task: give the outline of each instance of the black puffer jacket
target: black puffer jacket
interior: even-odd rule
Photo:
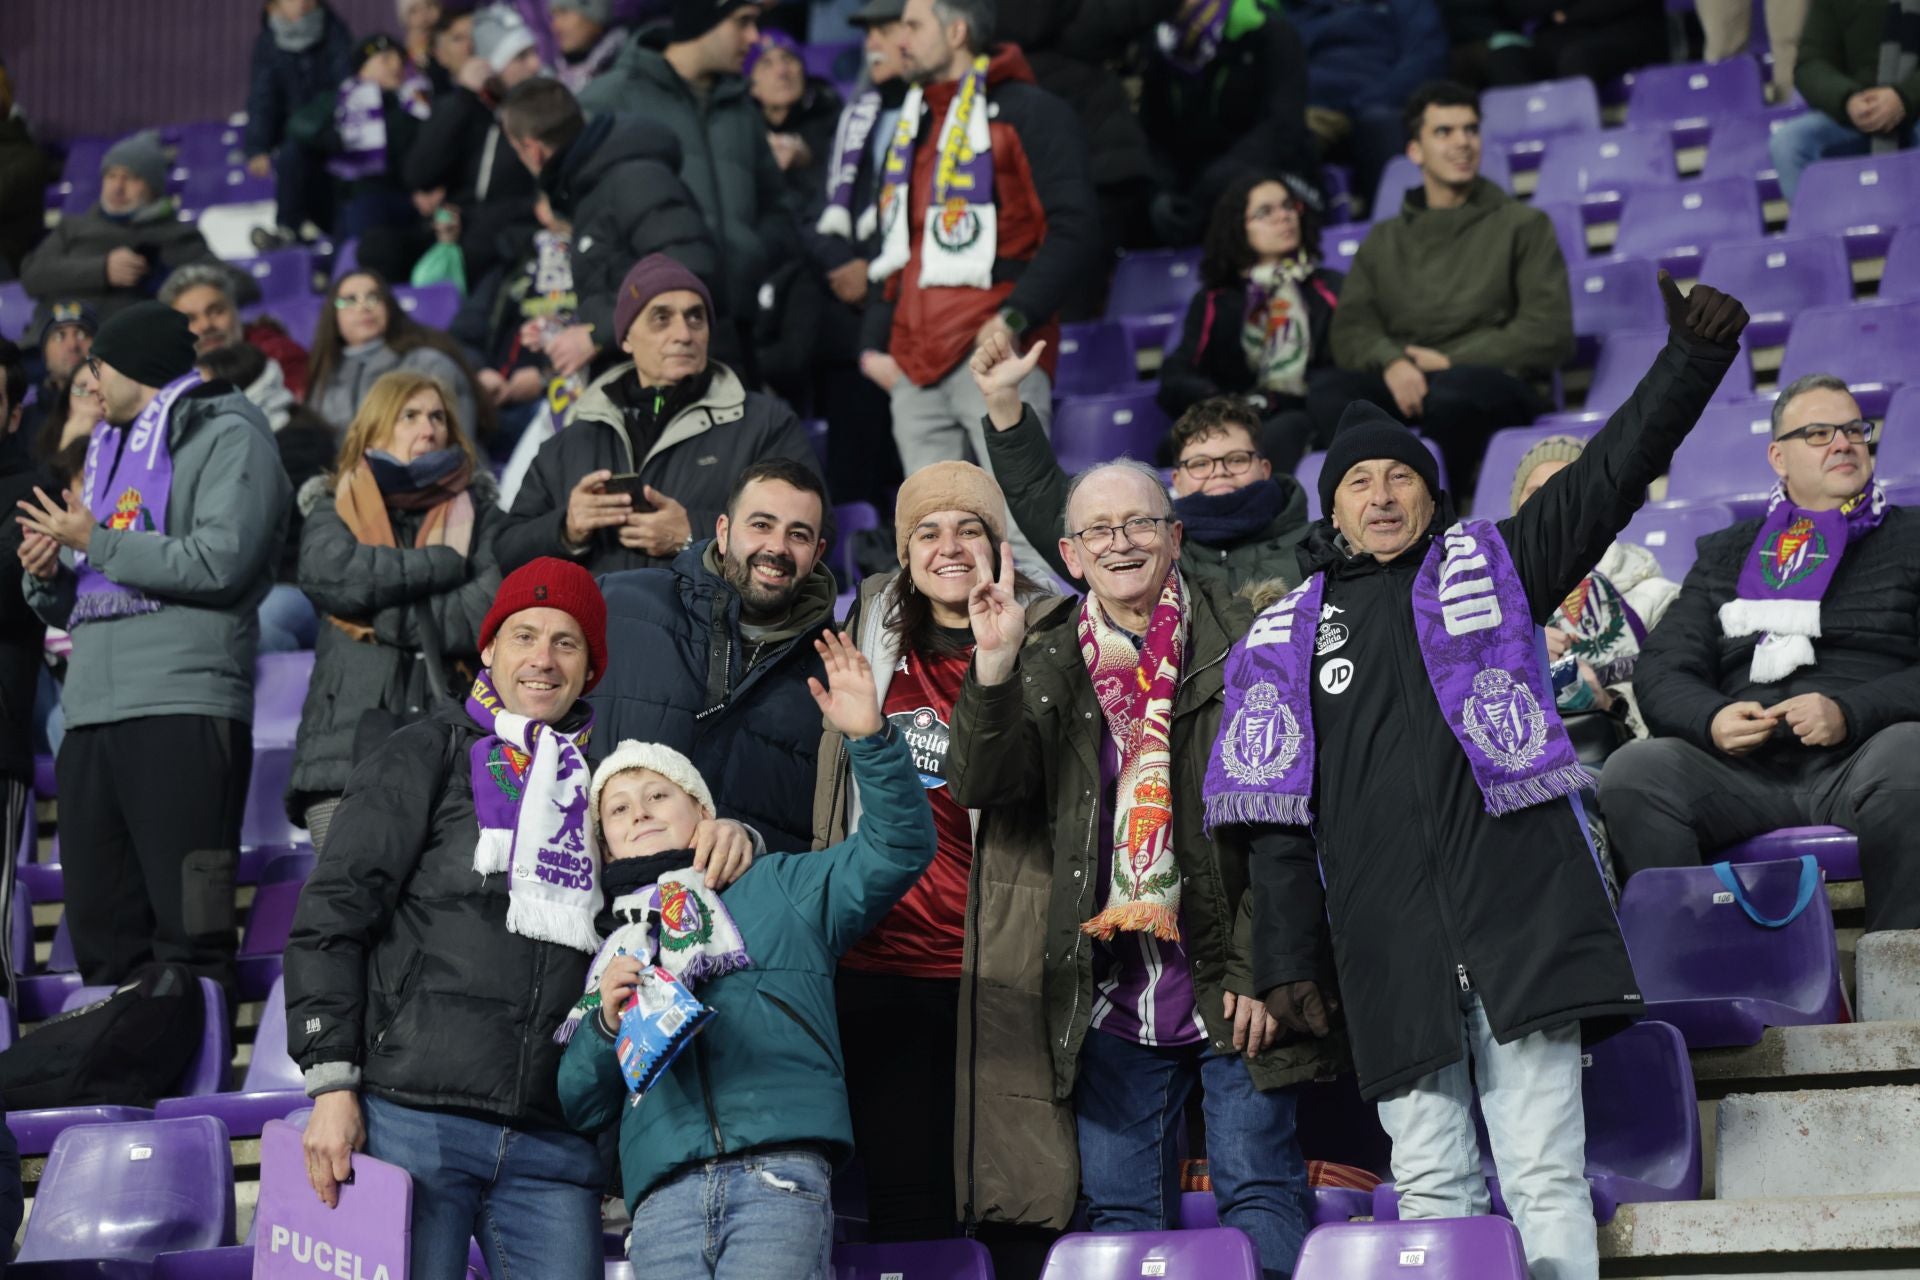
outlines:
[[[463,85],[435,95],[432,110],[405,157],[402,178],[408,189],[418,192],[444,188],[446,202],[460,211],[460,243],[468,278],[476,281],[497,267],[518,257],[539,227],[533,211],[538,189],[535,179],[521,163],[499,127],[492,104]]]
[[[1710,725],[1715,713],[1733,702],[1752,700],[1768,707],[1804,693],[1823,693],[1838,703],[1846,718],[1849,738],[1833,751],[1849,753],[1874,734],[1893,724],[1920,720],[1920,512],[1895,507],[1874,532],[1847,545],[1841,564],[1821,602],[1821,635],[1812,642],[1817,661],[1772,684],[1756,685],[1748,678],[1756,637],[1728,638],[1718,622],[1719,608],[1733,598],[1742,563],[1751,549],[1761,522],[1754,518],[1699,540],[1699,556],[1678,595],[1644,645],[1634,673],[1634,690],[1650,730],[1657,736],[1675,736],[1712,751]],[[1806,751],[1784,723],[1752,759],[1803,755]]]
[[[468,751],[482,734],[463,708],[449,707],[398,732],[352,774],[322,855],[301,895],[285,956],[290,1053],[306,1074],[308,1087],[355,1085],[365,1092],[405,1105],[474,1111],[515,1123],[564,1127],[555,1089],[562,1047],[551,1037],[583,989],[590,958],[585,952],[520,936],[505,927],[509,897],[506,873],[477,876],[472,866],[478,835]],[[576,730],[585,710],[578,703],[560,727]]]
[[[1243,394],[1254,389],[1255,375],[1241,342],[1248,305],[1245,286],[1202,290],[1190,302],[1178,344],[1166,357],[1161,368],[1158,402],[1169,415],[1176,417],[1194,404],[1214,396]],[[1331,328],[1344,273],[1319,268],[1298,287],[1306,306],[1309,341],[1308,374],[1333,367]]]
[[[1582,1019],[1636,1014],[1642,1006],[1634,975],[1599,873],[1571,802],[1534,806],[1496,819],[1487,813],[1467,760],[1430,685],[1415,633],[1411,589],[1428,545],[1425,539],[1391,562],[1346,556],[1324,521],[1310,535],[1306,568],[1327,571],[1322,617],[1345,628],[1345,639],[1314,658],[1315,828],[1267,826],[1254,836],[1254,990],[1312,978],[1328,920],[1362,1095],[1374,1098],[1461,1058],[1462,1041],[1457,1000],[1464,983],[1477,992],[1501,1041]],[[1634,394],[1578,459],[1512,517],[1498,523],[1537,623],[1542,623],[1617,537],[1702,411],[1736,352],[1685,336],[1671,340]],[[1332,661],[1351,665],[1348,682],[1327,693],[1324,670]],[[1444,497],[1427,536],[1435,536],[1455,518]]]

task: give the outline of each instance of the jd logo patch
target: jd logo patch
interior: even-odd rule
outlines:
[[[1324,664],[1320,669],[1319,682],[1322,689],[1329,694],[1337,695],[1343,692],[1351,684],[1354,674],[1354,664],[1347,659],[1335,658]]]

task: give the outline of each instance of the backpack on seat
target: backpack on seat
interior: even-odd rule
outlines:
[[[152,1106],[157,1099],[168,1096],[194,1059],[204,1032],[205,1008],[199,982],[185,965],[153,962],[140,968],[106,999],[51,1018],[0,1055],[0,1100],[12,1111],[84,1105]]]

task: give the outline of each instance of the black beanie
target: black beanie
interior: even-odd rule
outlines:
[[[137,383],[159,389],[193,370],[196,358],[195,338],[184,315],[159,301],[142,301],[116,313],[102,324],[94,338],[91,355]]]
[[[1441,488],[1436,460],[1423,441],[1412,431],[1375,404],[1367,401],[1354,401],[1343,412],[1319,476],[1319,493],[1322,513],[1331,519],[1334,508],[1334,492],[1351,467],[1368,460],[1389,459],[1406,463],[1424,480],[1431,496],[1438,500]]]
[[[755,0],[673,0],[670,43],[684,43],[699,39],[728,17],[733,11]]]

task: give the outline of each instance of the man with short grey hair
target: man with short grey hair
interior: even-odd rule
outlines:
[[[1812,824],[1838,825],[1858,834],[1869,930],[1920,928],[1920,862],[1910,851],[1920,800],[1920,518],[1892,504],[1874,474],[1876,429],[1839,377],[1813,373],[1789,384],[1774,402],[1768,460],[1779,479],[1765,514],[1700,540],[1699,557],[1679,596],[1643,648],[1634,684],[1654,739],[1628,744],[1610,758],[1601,779],[1601,800],[1625,874],[1651,866],[1697,865],[1729,844],[1778,828]]]
[[[305,393],[309,354],[277,321],[263,315],[249,322],[240,318],[239,307],[243,293],[258,296],[250,278],[217,261],[190,263],[171,272],[159,290],[157,300],[186,316],[199,355],[241,343],[256,347],[267,359],[267,367],[257,385],[245,388],[255,403],[279,399],[274,387],[284,387],[296,400]],[[271,417],[276,432],[286,424],[285,411]]]

